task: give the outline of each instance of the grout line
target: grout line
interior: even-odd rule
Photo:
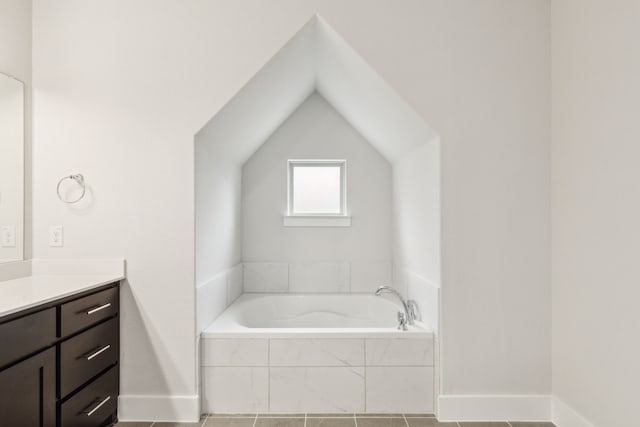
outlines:
[[[256,415],[250,415],[242,416],[235,414],[230,414],[226,415],[222,414],[213,415],[211,414],[207,414],[206,417],[208,419],[217,419],[222,418],[227,419],[231,418],[236,419],[242,419],[255,418]]]
[[[271,363],[270,356],[271,340],[269,337],[267,340],[267,407],[268,411],[271,411]],[[306,421],[305,423],[305,427],[306,427]]]
[[[367,352],[366,339],[362,337],[363,354],[364,372],[364,407],[365,413],[367,410]]]
[[[257,421],[258,415],[258,413],[256,413],[252,427],[255,427]]]
[[[392,419],[403,418],[402,414],[398,415],[392,414],[394,413],[389,413],[389,415],[372,415],[365,413],[359,413],[359,417],[361,418],[372,419]],[[410,417],[408,418],[425,419],[433,419],[436,417]],[[316,417],[319,418],[348,418],[346,417]]]
[[[353,415],[354,419],[355,427],[357,427],[357,417],[355,412]],[[366,406],[366,402],[365,400],[365,404]]]
[[[307,425],[307,413],[303,414],[305,415],[304,420],[304,427],[308,426]]]
[[[323,418],[334,419],[338,418],[347,419],[353,417],[349,415],[334,415],[331,413],[327,413],[327,415],[325,415],[321,413],[312,413],[313,415],[307,414],[307,417],[312,419],[316,418],[320,418],[325,419]]]
[[[404,413],[403,412],[402,416],[405,422],[406,427],[410,427],[407,419]]]
[[[290,263],[286,263],[287,267],[287,288],[286,292],[289,293],[291,293],[291,280],[290,278],[291,274],[290,272],[291,268]]]
[[[264,368],[268,367],[279,368],[363,368],[367,367],[372,368],[434,368],[434,365],[376,365],[344,364],[339,365],[270,365],[272,366],[264,365],[202,365],[203,368]]]

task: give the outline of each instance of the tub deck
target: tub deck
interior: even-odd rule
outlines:
[[[217,319],[202,332],[202,338],[229,338],[235,336],[242,338],[258,338],[267,336],[284,338],[288,337],[307,338],[317,337],[332,338],[372,337],[389,338],[430,338],[434,335],[425,323],[418,321],[406,331],[397,330],[397,313],[403,307],[387,299],[367,294],[245,294],[228,307]]]

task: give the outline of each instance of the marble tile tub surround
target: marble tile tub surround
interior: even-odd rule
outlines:
[[[193,423],[139,422],[123,422],[116,424],[116,427],[555,427],[552,423],[540,422],[481,422],[477,423],[471,422],[439,422],[433,415],[423,414],[418,415],[404,414],[303,414],[262,414],[210,415],[203,417],[199,422]]]
[[[404,295],[417,301],[422,320],[432,330],[437,332],[439,324],[439,306],[440,290],[438,285],[404,268],[385,261],[355,261],[351,262],[304,262],[294,263],[272,262],[242,262],[243,278],[243,290],[247,293],[370,293],[383,284],[391,284]]]
[[[333,262],[317,261],[289,262],[244,262],[244,292],[340,293],[361,292],[366,293],[374,291],[379,285],[392,283],[392,263],[388,261],[339,261]]]
[[[432,413],[434,406],[434,355],[432,338],[263,338],[202,339],[202,411],[209,413],[236,413],[240,412],[289,413],[315,412],[320,413]]]
[[[243,293],[243,265],[240,263],[233,267],[222,272],[196,287],[196,308],[197,330],[198,334],[210,324],[232,303]]]

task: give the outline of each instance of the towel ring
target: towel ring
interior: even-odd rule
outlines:
[[[83,199],[86,192],[86,188],[84,178],[82,174],[76,174],[72,175],[66,176],[59,180],[57,187],[57,194],[60,200],[65,203],[70,204],[76,203]],[[80,186],[82,190],[80,196],[73,200],[67,200],[62,196],[60,191],[62,183],[68,179],[74,181]]]

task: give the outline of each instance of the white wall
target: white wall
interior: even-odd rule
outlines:
[[[312,23],[303,27],[266,65],[216,114],[200,130],[195,137],[195,258],[196,298],[196,334],[200,333],[232,302],[243,292],[243,266],[241,262],[242,231],[241,190],[242,166],[245,161],[264,141],[298,106],[313,90],[314,77],[313,43],[314,27]]]
[[[549,1],[445,2],[439,24],[431,11],[428,26],[431,36],[414,48],[430,52],[422,66],[405,62],[396,87],[429,121],[442,137],[442,337],[443,391],[447,394],[527,395],[548,393],[551,386],[550,328],[551,290],[550,285],[549,116],[550,94],[549,69]],[[381,64],[383,74],[393,72]],[[445,55],[438,47],[449,50]]]
[[[306,25],[254,76],[229,102],[202,127],[195,137],[196,235],[196,282],[198,286],[237,264],[241,257],[242,234],[241,213],[241,189],[242,165],[264,141],[304,100],[312,92],[314,82],[313,38],[314,30],[313,25]],[[287,75],[286,86],[282,84],[283,75]]]
[[[123,290],[122,394],[130,396],[192,396],[196,389],[194,265],[194,195],[193,134],[317,11],[441,134],[442,162],[444,391],[451,394],[548,392],[550,387],[548,138],[549,96],[549,1],[484,0],[408,0],[399,8],[396,1],[284,0],[265,2],[251,0],[82,2],[78,0],[34,1],[34,78],[36,109],[34,250],[37,257],[126,257],[130,284]],[[91,211],[73,212],[58,202],[53,189],[59,177],[75,169],[85,174],[94,193]],[[66,243],[63,249],[48,248],[46,236],[50,224],[64,224]]]
[[[12,224],[7,224],[0,218],[0,225],[15,225],[18,245],[11,249],[0,248],[0,259],[15,259],[30,258],[32,253],[31,236],[31,138],[32,134],[31,97],[31,41],[31,11],[32,7],[30,1],[18,0],[0,0],[0,72],[13,76],[24,83],[23,120],[23,134],[19,136],[24,139],[23,154],[13,156],[13,161],[21,164],[15,173],[24,176],[24,193],[9,195],[7,186],[0,184],[0,191],[7,200],[11,200],[13,215]],[[2,147],[1,155],[5,154],[6,147]],[[3,173],[2,180],[9,176]],[[15,210],[20,205],[19,211]]]
[[[393,282],[395,287],[417,302],[422,320],[439,336],[439,332],[441,308],[439,299],[441,282],[441,256],[440,153],[439,140],[435,139],[427,142],[411,150],[395,162],[393,169]]]
[[[197,138],[195,152],[196,174],[196,264],[197,268],[196,279],[196,287],[201,285],[223,271],[239,263],[241,259],[242,232],[241,215],[241,168],[224,155],[224,152],[209,144],[201,143],[203,139]]]
[[[395,283],[399,285],[408,282],[407,274],[413,274],[421,277],[436,286],[440,286],[441,281],[440,198],[440,153],[438,141],[434,140],[424,144],[412,150],[395,162],[393,169],[393,193],[394,267]]]
[[[196,137],[195,150],[195,259],[196,273],[195,277],[196,293],[196,334],[198,334],[212,322],[238,295],[234,290],[238,288],[242,292],[241,237],[241,168],[229,159],[219,147],[213,144],[205,137]]]
[[[242,171],[242,216],[243,232],[242,259],[253,271],[261,266],[252,263],[273,262],[289,264],[289,291],[321,291],[329,289],[330,284],[326,283],[327,288],[293,281],[297,276],[294,272],[299,271],[303,283],[309,269],[332,269],[337,262],[346,264],[342,272],[346,276],[341,291],[368,292],[391,280],[392,243],[391,236],[391,165],[320,95],[314,92],[244,164]],[[283,218],[287,209],[287,159],[345,159],[347,163],[347,197],[348,211],[352,218],[352,227],[283,227]],[[378,274],[365,274],[376,269]]]
[[[317,42],[318,90],[383,156],[393,164],[393,285],[404,294],[408,294],[409,284],[413,282],[413,293],[423,307],[429,306],[435,309],[431,314],[438,318],[437,300],[422,297],[436,294],[441,279],[440,198],[440,162],[439,139],[436,131],[429,126],[429,118],[420,116],[349,44],[321,18],[317,25],[322,35]],[[434,327],[438,326],[436,322],[429,322]]]
[[[640,377],[640,341],[638,335],[640,316],[637,303],[640,299],[640,271],[638,259],[640,252],[640,201],[637,184],[640,179],[638,160],[640,156],[638,117],[640,102],[640,54],[637,41],[640,37],[640,3],[633,1],[558,0],[553,2],[553,139],[552,166],[553,200],[553,394],[596,427],[619,427],[631,425],[637,417],[637,390]],[[560,404],[557,417],[571,413]]]

